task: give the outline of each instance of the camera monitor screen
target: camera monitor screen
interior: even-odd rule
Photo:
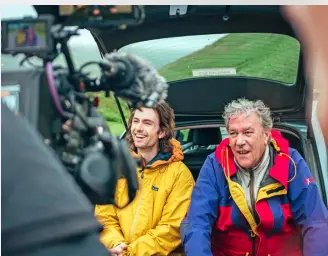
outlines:
[[[17,51],[18,50],[22,50],[27,49],[30,51],[36,50],[34,51],[44,50],[48,48],[48,33],[47,28],[48,30],[47,22],[43,21],[30,21],[26,22],[22,21],[20,22],[10,22],[6,24],[6,38],[7,36],[6,49],[8,51],[13,50]]]

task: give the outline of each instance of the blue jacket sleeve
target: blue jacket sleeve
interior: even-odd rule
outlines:
[[[215,158],[214,153],[207,157],[207,158],[202,167],[192,194],[191,202],[187,219],[184,220],[184,224],[186,228],[182,238],[185,251],[187,256],[208,256],[212,255],[211,250],[211,244],[210,237],[212,229],[218,214],[219,192],[217,181],[218,181],[217,176],[219,165]]]
[[[314,179],[305,161],[296,150],[290,153],[296,165],[296,176],[289,184],[288,193],[291,204],[292,215],[301,228],[303,237],[303,256],[311,256],[315,255],[320,256],[324,256],[328,255],[328,245],[327,241],[328,235],[328,212],[326,207],[324,204]],[[293,177],[295,170],[294,165],[291,161],[290,166],[290,177]]]

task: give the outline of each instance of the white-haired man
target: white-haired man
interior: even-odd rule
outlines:
[[[231,102],[226,106],[224,116],[229,137],[221,142],[214,153],[208,156],[201,170],[193,192],[185,231],[183,237],[183,243],[188,256],[197,255],[231,256],[242,255],[256,256],[280,255],[299,256],[328,255],[327,239],[328,235],[328,212],[320,196],[317,186],[305,161],[295,149],[289,147],[288,141],[281,136],[280,132],[272,130],[272,122],[270,109],[261,101],[252,101],[244,99],[240,99]]]

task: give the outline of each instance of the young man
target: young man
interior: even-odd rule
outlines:
[[[103,224],[104,230],[100,239],[113,255],[160,255],[167,255],[181,244],[179,229],[181,222],[187,213],[194,184],[193,178],[189,170],[183,163],[183,154],[181,146],[178,141],[173,138],[174,120],[174,112],[166,102],[157,104],[154,108],[143,108],[133,111],[129,118],[127,140],[133,153],[142,156],[143,167],[137,171],[140,188],[133,202],[123,209],[118,209],[111,205],[102,206],[97,205],[95,211],[96,218]],[[116,193],[118,205],[125,204],[127,197],[127,185],[125,179],[120,179],[118,183]]]

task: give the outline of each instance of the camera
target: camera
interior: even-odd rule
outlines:
[[[27,57],[22,61],[28,61],[32,57],[37,57],[43,59],[43,67],[37,67],[31,71],[20,71],[2,72],[2,91],[7,91],[8,98],[2,96],[2,101],[9,103],[9,96],[14,98],[15,110],[26,118],[37,127],[46,144],[53,148],[64,165],[80,186],[82,190],[93,204],[112,204],[119,208],[126,207],[117,205],[115,201],[115,191],[118,178],[126,178],[128,185],[129,204],[135,196],[138,186],[136,171],[138,160],[132,157],[126,142],[112,135],[104,119],[97,110],[97,103],[93,98],[88,96],[87,92],[97,92],[104,91],[106,98],[112,93],[128,102],[131,107],[138,108],[144,106],[149,107],[166,98],[168,87],[166,82],[150,64],[136,56],[130,54],[114,52],[104,55],[103,61],[94,61],[86,63],[76,70],[73,63],[67,43],[72,36],[78,36],[78,28],[96,28],[117,29],[121,26],[136,26],[142,23],[145,17],[143,6],[84,6],[67,5],[59,7],[60,19],[49,14],[37,17],[12,20],[2,20],[2,54],[23,54]],[[88,74],[83,72],[84,68],[90,65],[96,65],[101,72],[101,76],[97,78],[90,78]],[[68,68],[56,67],[52,63],[60,54],[64,55]],[[69,124],[69,130],[64,130],[63,126]],[[74,30],[66,28],[74,26]]]

